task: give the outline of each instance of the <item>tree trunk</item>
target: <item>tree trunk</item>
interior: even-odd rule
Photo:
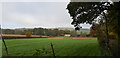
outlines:
[[[106,16],[104,12],[103,13],[105,17],[106,23],[105,21],[106,27],[106,34],[107,44],[109,44],[109,40],[108,29],[108,21]]]

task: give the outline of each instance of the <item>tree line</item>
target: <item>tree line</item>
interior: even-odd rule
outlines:
[[[74,30],[61,30],[56,28],[54,29],[39,28],[32,28],[34,29],[30,28],[32,29],[28,28],[30,29],[26,28],[23,28],[19,29],[2,29],[2,34],[14,34],[25,35],[27,31],[28,32],[29,32],[33,35],[38,35],[51,36],[64,36],[66,34],[70,34],[72,36],[77,36],[77,32]]]

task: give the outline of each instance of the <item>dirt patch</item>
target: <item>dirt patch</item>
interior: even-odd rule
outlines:
[[[31,35],[31,37],[26,37],[26,35],[22,35],[10,34],[3,34],[1,35],[3,39],[12,39],[25,38],[47,38],[51,36],[47,36],[35,35]]]
[[[71,38],[74,39],[94,39],[92,38]]]

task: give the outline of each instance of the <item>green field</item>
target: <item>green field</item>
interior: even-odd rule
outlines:
[[[52,52],[51,48],[50,43],[53,43],[54,48],[55,52],[55,55],[58,56],[100,56],[100,51],[98,43],[96,38],[90,39],[70,39],[74,37],[54,37],[54,39],[51,38],[40,38],[24,39],[9,39],[5,40],[8,48],[9,54],[9,56],[31,56],[36,53],[38,52],[36,52],[36,48],[37,50],[41,50],[41,53],[38,53],[40,56],[52,56]],[[2,48],[3,56],[7,55],[5,54],[5,50],[4,45]],[[56,38],[65,38],[63,39],[55,39]],[[43,53],[46,51],[48,53]]]

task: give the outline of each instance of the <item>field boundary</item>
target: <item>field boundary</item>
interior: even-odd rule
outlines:
[[[28,38],[47,38],[51,36],[47,36],[35,35],[31,35],[30,37],[26,37],[26,35],[21,35],[9,34],[2,34],[1,37],[2,35],[2,39],[15,39]]]

